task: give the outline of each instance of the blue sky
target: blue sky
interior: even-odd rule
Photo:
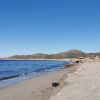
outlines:
[[[40,52],[41,53],[56,53],[72,49],[78,49],[82,50],[86,52],[96,52],[100,51],[100,45],[99,47],[100,39],[100,0],[0,0],[0,57],[11,56],[9,55],[26,54],[31,54]]]

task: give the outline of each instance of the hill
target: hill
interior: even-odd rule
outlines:
[[[83,56],[81,57],[86,57],[86,53],[83,52],[79,50],[69,50],[71,51],[67,51],[59,54],[63,55],[63,57],[68,58],[73,58],[79,57]]]
[[[41,53],[29,55],[17,55],[6,58],[9,59],[60,59],[67,58],[65,59],[70,58],[82,57],[80,56],[85,57],[87,56],[87,54],[79,50],[69,50],[71,51],[61,52],[63,53],[51,54],[43,54]]]

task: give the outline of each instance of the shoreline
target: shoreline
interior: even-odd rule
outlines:
[[[70,73],[75,71],[76,69],[76,67],[69,67],[67,68],[66,68],[59,70],[56,72],[52,73],[48,73],[41,76],[33,77],[32,79],[26,80],[22,82],[14,84],[10,86],[0,89],[0,100],[34,100],[32,99],[37,100],[49,100],[49,97],[54,94],[55,94],[61,89],[64,84],[63,81],[65,76],[66,76]],[[52,86],[52,82],[56,82],[54,81],[58,81],[62,83],[62,86],[56,87],[58,88],[53,88]],[[21,94],[18,94],[19,93]]]
[[[50,71],[46,71],[40,72],[36,74],[27,75],[23,76],[18,75],[9,77],[5,77],[0,79],[0,89],[3,88],[5,88],[15,84],[17,84],[21,82],[25,81],[38,77],[43,76],[48,74],[52,74],[64,69],[65,68],[69,67],[70,66],[76,65],[72,62],[68,62],[70,63],[63,65],[61,66],[63,67],[59,68],[53,70],[53,69]],[[67,67],[64,66],[66,65]]]

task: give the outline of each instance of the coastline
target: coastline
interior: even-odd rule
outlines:
[[[31,78],[33,79],[26,80],[22,82],[14,84],[10,86],[3,88],[0,89],[0,100],[34,100],[32,99],[37,100],[49,100],[50,96],[55,94],[66,84],[64,83],[63,82],[64,78],[70,73],[75,71],[76,69],[76,67],[70,67],[66,68],[65,66],[65,68],[53,73],[48,73],[37,77]],[[62,83],[62,85],[56,88],[53,88],[52,86],[52,82],[56,82],[54,81],[58,81]]]
[[[68,66],[66,67],[71,66],[74,64],[72,62],[64,61],[65,62],[65,64],[64,64],[60,65],[57,66],[59,67],[52,69],[54,68],[50,68],[50,71],[47,67],[46,71],[44,68],[44,71],[41,71],[41,69],[39,69],[40,73],[39,71],[38,73],[38,69],[36,73],[22,75],[18,74],[20,75],[17,74],[17,75],[2,77],[0,79],[0,88],[3,88],[17,83],[31,79],[35,77],[37,77],[52,73],[56,72],[64,68],[64,66],[66,64],[66,65]],[[62,62],[62,60],[58,60],[60,61],[56,60],[57,62],[61,61],[59,62]],[[45,62],[45,60],[42,59],[43,62],[44,60]],[[28,61],[30,60],[26,60],[24,61]],[[41,61],[42,60],[38,60],[39,61]],[[16,60],[19,61],[21,60]],[[54,61],[55,61],[55,60],[51,60]],[[5,59],[4,61],[6,61]],[[9,61],[8,59],[7,61]],[[11,59],[10,61],[12,61]],[[15,59],[14,61],[16,61]],[[22,59],[21,61],[23,61]],[[32,61],[31,59],[30,61]],[[47,61],[48,61],[47,59],[46,62]],[[49,61],[51,61],[50,59]],[[66,63],[68,63],[67,65]]]

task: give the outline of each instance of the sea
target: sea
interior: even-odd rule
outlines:
[[[65,64],[69,64],[71,63],[67,61],[53,60],[0,60],[0,88],[2,88],[18,82],[29,79],[33,77],[35,77],[43,74],[46,73],[54,72],[59,70],[64,67]]]

